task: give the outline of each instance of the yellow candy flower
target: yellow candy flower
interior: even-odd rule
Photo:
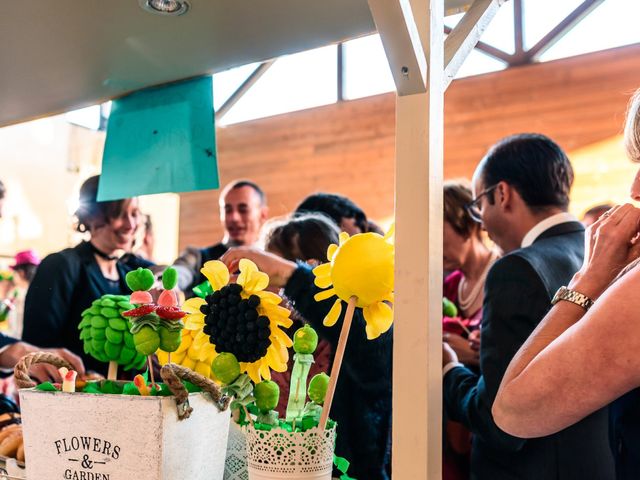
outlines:
[[[171,362],[187,367],[208,378],[215,379],[211,370],[211,364],[216,355],[215,349],[213,345],[209,343],[208,338],[202,331],[204,324],[204,317],[200,311],[200,307],[206,303],[203,299],[197,297],[186,300],[181,309],[188,313],[183,319],[185,327],[182,331],[182,340],[179,348],[171,354]],[[166,352],[159,350],[156,353],[161,366],[168,362],[169,356]]]
[[[393,303],[394,277],[394,259],[393,228],[384,237],[375,233],[356,234],[352,238],[345,232],[341,232],[339,245],[333,244],[329,246],[327,255],[329,262],[316,267],[314,271],[316,287],[328,289],[315,294],[316,301],[325,300],[335,295],[337,299],[324,320],[324,325],[333,326],[337,321],[342,311],[342,302],[348,302],[351,297],[356,297],[356,306],[362,308],[366,324],[366,332],[368,340],[376,338],[389,329],[393,321],[393,312],[389,304]]]
[[[240,273],[237,280],[240,299],[248,301],[252,296],[259,297],[259,304],[254,308],[256,318],[267,317],[264,321],[267,325],[262,326],[262,332],[268,332],[260,341],[264,343],[264,355],[253,361],[242,361],[243,355],[248,358],[244,351],[230,351],[239,359],[242,373],[246,372],[253,381],[257,383],[264,379],[271,379],[271,369],[280,372],[286,371],[289,356],[287,349],[292,346],[292,340],[280,329],[292,326],[289,310],[279,305],[282,300],[278,295],[264,290],[269,285],[269,278],[264,272],[260,272],[255,264],[247,259],[242,259],[239,264]],[[204,299],[189,299],[182,308],[189,313],[184,320],[186,331],[195,332],[188,352],[194,351],[195,361],[207,363],[209,367],[218,354],[216,347],[211,338],[219,338],[217,333],[213,335],[213,324],[205,325],[205,315],[201,312],[200,307],[206,305],[211,308]],[[225,264],[219,261],[208,261],[201,270],[210,283],[214,292],[221,292],[229,284],[230,274]],[[252,318],[252,328],[256,328],[257,320]],[[233,322],[234,329],[238,324]],[[255,351],[259,350],[256,343]]]

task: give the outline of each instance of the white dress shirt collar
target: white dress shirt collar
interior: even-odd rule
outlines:
[[[562,212],[546,218],[534,226],[524,237],[521,243],[521,248],[525,248],[533,244],[534,241],[543,233],[549,229],[557,225],[568,222],[578,221],[575,216],[567,212]]]

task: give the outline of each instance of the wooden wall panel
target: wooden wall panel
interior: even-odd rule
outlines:
[[[307,194],[321,190],[345,194],[361,205],[371,218],[383,221],[393,215],[393,179],[395,95],[386,94],[219,128],[218,133],[218,158],[222,184],[236,178],[249,178],[260,184],[267,192],[272,215],[280,215],[290,211]],[[600,142],[620,133],[628,97],[640,84],[640,44],[616,49],[454,81],[445,96],[445,177],[470,177],[477,162],[494,142],[507,135],[522,132],[540,132],[550,136],[569,152]],[[218,218],[218,191],[181,194],[180,246],[210,244],[218,240],[222,232]]]

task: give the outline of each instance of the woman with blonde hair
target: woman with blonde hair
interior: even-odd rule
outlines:
[[[567,287],[560,288],[553,300],[554,306],[513,359],[503,379],[492,409],[495,423],[506,432],[522,438],[540,437],[555,433],[579,421],[602,407],[611,404],[611,437],[617,475],[619,479],[640,478],[640,388],[640,296],[637,292],[640,285],[640,240],[640,209],[628,204],[613,207],[588,228],[584,262]],[[640,89],[630,101],[625,130],[625,143],[630,160],[640,163]],[[640,170],[632,182],[630,194],[633,200],[640,200]]]

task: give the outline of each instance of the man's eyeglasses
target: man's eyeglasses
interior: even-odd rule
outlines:
[[[480,204],[482,197],[490,194],[497,188],[498,184],[496,184],[486,189],[482,192],[472,201],[465,205],[466,210],[474,221],[481,223],[482,219]]]

